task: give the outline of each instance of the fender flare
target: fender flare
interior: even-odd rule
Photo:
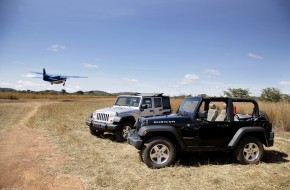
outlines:
[[[239,129],[231,140],[228,145],[230,147],[235,147],[244,135],[245,134],[249,132],[256,132],[262,134],[265,139],[267,145],[266,134],[266,132],[264,128],[255,126],[250,126],[248,127],[243,127]]]
[[[120,119],[118,123],[121,123],[127,120],[131,120],[135,122],[131,123],[134,125],[136,121],[134,116],[130,115],[126,115],[128,116],[124,116],[120,117]]]
[[[178,132],[173,126],[167,125],[148,125],[150,126],[145,126],[141,127],[139,131],[138,130],[138,135],[142,137],[144,137],[149,134],[156,133],[159,137],[160,135],[160,134],[164,133],[164,132],[172,134],[179,144],[181,148],[181,149],[185,149],[186,146],[185,145],[182,138],[180,136]]]

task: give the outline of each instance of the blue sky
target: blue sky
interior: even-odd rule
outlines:
[[[189,94],[194,95],[204,93],[211,95],[222,95],[224,90],[231,88],[248,88],[253,95],[260,95],[262,88],[273,87],[279,88],[284,93],[290,94],[290,1],[286,0],[148,0],[8,0],[0,0],[0,86],[25,90],[43,90],[47,89],[58,90],[64,89],[62,85],[52,85],[39,79],[31,78],[31,71],[41,71],[45,67],[48,73],[57,74],[88,76],[88,79],[69,79],[66,84],[65,89],[70,92],[81,90],[101,90],[109,92],[137,91],[142,92],[163,92],[170,95]]]

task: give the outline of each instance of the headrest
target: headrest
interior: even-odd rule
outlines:
[[[209,104],[209,108],[212,109],[216,109],[216,105],[214,104]]]

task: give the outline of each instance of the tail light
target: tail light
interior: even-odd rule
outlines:
[[[235,104],[234,107],[234,115],[238,112],[236,111],[237,109]]]

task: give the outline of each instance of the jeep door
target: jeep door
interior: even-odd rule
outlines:
[[[234,131],[232,122],[230,122],[230,117],[228,117],[229,113],[231,113],[231,110],[229,105],[227,101],[218,100],[220,101],[213,101],[215,102],[209,101],[205,102],[201,105],[200,112],[205,111],[208,113],[208,117],[206,118],[200,118],[197,116],[195,124],[195,128],[194,133],[195,140],[194,144],[198,145],[199,146],[213,146],[217,147],[222,146],[226,146],[229,142],[231,138]],[[213,119],[209,114],[213,113],[212,112],[210,108],[210,103],[211,105],[215,104],[219,105],[219,108],[222,106],[220,105],[226,104],[225,107],[226,107],[225,111],[226,111],[224,119],[216,120],[219,115],[221,114],[222,110],[223,109],[219,109],[215,110],[219,113]]]
[[[141,108],[141,117],[147,117],[152,116],[154,115],[153,102],[151,97],[143,97],[141,106],[142,108],[142,105],[146,105],[147,107],[148,108],[144,109]]]
[[[163,113],[162,98],[160,97],[154,97],[153,100],[154,98],[153,114],[154,116],[158,116],[163,114]]]

